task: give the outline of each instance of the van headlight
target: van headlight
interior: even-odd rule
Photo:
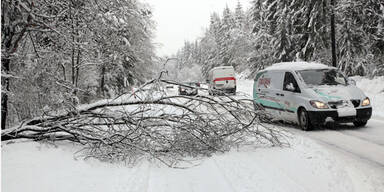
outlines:
[[[370,105],[370,99],[368,97],[363,100],[361,105],[363,106],[367,106]]]
[[[319,101],[310,101],[311,106],[318,109],[327,109],[329,108],[327,104],[323,102]]]

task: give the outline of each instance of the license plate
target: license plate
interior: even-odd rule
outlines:
[[[351,107],[342,107],[337,109],[338,115],[340,117],[355,116],[356,116],[356,109]]]

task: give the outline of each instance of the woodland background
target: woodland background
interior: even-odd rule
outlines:
[[[1,5],[1,70],[2,86],[1,90],[2,130],[24,120],[43,115],[53,114],[58,111],[71,110],[77,105],[91,102],[104,98],[110,98],[131,91],[132,87],[137,86],[154,77],[165,67],[164,61],[168,58],[162,58],[156,55],[153,39],[156,25],[153,20],[150,7],[138,0],[111,0],[107,1],[95,0],[2,0]],[[171,73],[176,74],[175,79],[183,74],[194,74],[191,78],[203,80],[208,71],[213,67],[223,65],[233,65],[238,73],[246,73],[250,79],[260,69],[277,62],[292,61],[316,61],[331,65],[331,14],[335,12],[336,45],[337,66],[348,75],[377,76],[384,76],[384,2],[380,0],[335,0],[333,5],[331,0],[253,0],[251,8],[244,10],[240,2],[234,11],[226,7],[221,14],[217,13],[211,15],[209,26],[201,37],[191,42],[187,42],[172,58],[176,58],[172,67],[168,67]]]

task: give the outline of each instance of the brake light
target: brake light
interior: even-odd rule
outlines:
[[[233,77],[224,77],[222,78],[217,78],[213,80],[214,82],[219,81],[233,80],[235,81],[237,80]]]

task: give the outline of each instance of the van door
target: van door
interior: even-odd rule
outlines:
[[[283,86],[283,91],[281,95],[284,107],[284,111],[283,116],[284,114],[284,119],[288,121],[295,122],[297,121],[297,114],[298,104],[300,101],[301,90],[294,76],[291,72],[285,72]]]
[[[281,91],[282,93],[283,77],[284,73],[283,72],[271,71],[267,71],[269,72],[264,72],[257,74],[259,75],[255,78],[254,87],[254,98],[255,102],[260,104],[261,105],[268,111],[272,114],[274,119],[281,119],[279,118],[278,118],[284,110],[284,107],[285,106],[281,105],[281,99],[278,95]]]

